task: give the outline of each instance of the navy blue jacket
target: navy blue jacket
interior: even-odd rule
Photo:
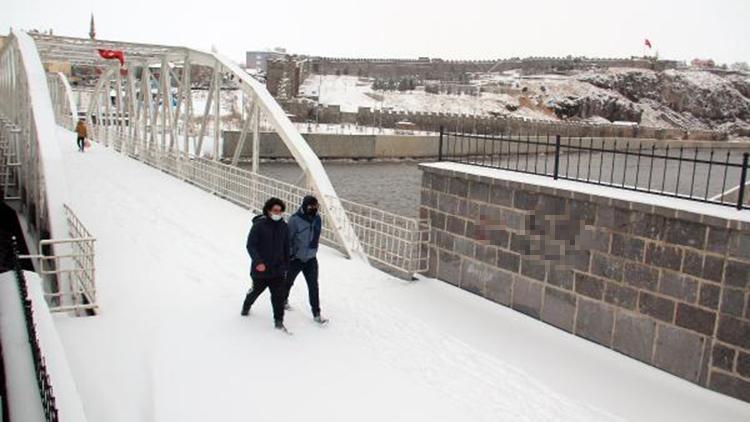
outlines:
[[[284,278],[289,267],[289,259],[290,255],[288,237],[288,228],[286,223],[283,219],[277,222],[265,216],[261,215],[253,218],[253,224],[247,239],[246,247],[252,261],[251,274],[252,278]],[[266,267],[265,272],[258,272],[256,268],[262,262]]]

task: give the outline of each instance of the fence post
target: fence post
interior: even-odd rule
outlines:
[[[741,170],[740,183],[739,187],[738,196],[737,209],[740,210],[743,208],[744,203],[744,199],[745,185],[747,181],[747,175],[748,167],[750,159],[750,153],[746,152],[743,155],[743,161]]]
[[[557,133],[555,140],[555,153],[554,170],[553,177],[556,181],[558,179],[559,169],[560,148],[561,146],[561,136]]]
[[[444,131],[444,127],[441,124],[440,128],[439,139],[438,161],[442,161],[443,141]]]

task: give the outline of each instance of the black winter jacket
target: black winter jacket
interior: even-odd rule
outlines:
[[[283,219],[277,222],[263,215],[253,217],[253,224],[247,239],[246,247],[252,261],[251,276],[255,278],[284,278],[289,267],[289,258],[290,256],[287,224]],[[256,268],[261,262],[266,266],[265,272],[258,272]]]

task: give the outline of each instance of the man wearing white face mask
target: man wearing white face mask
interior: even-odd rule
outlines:
[[[241,315],[246,316],[257,298],[267,287],[270,291],[274,317],[275,328],[288,333],[283,323],[284,315],[284,305],[287,295],[286,274],[288,270],[290,257],[287,225],[282,216],[285,209],[285,203],[277,198],[270,198],[264,205],[263,214],[255,217],[245,246],[252,260],[251,267],[251,277],[253,281],[253,287],[247,294],[242,307]]]

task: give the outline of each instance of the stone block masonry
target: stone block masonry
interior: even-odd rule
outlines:
[[[623,126],[610,123],[594,124],[585,122],[538,120],[519,117],[426,112],[414,111],[383,111],[366,107],[359,107],[358,111],[342,111],[339,105],[327,105],[316,110],[314,104],[308,101],[295,101],[281,101],[283,109],[293,115],[291,119],[298,122],[313,121],[332,124],[355,123],[364,126],[390,128],[396,128],[399,123],[405,121],[411,122],[416,130],[438,132],[442,125],[446,131],[475,133],[494,135],[506,134],[523,135],[561,135],[565,137],[626,138],[637,139],[680,140],[699,140],[714,141],[727,140],[727,132],[707,130],[688,130],[673,128],[661,128],[642,126]]]
[[[404,158],[421,159],[437,157],[439,141],[438,136],[398,135],[377,134],[373,135],[361,134],[343,134],[307,133],[302,136],[320,159],[369,159]],[[281,159],[290,159],[294,157],[277,134],[263,132],[260,136],[260,158]],[[240,133],[236,131],[223,131],[222,157],[232,157],[239,142]],[[252,143],[251,136],[247,136],[240,157],[246,160],[252,156]]]
[[[431,220],[429,275],[503,305],[717,392],[750,402],[750,216],[748,212],[710,205],[686,205],[684,201],[571,182],[450,163],[420,164],[423,171],[420,216]]]
[[[539,74],[570,71],[595,67],[619,67],[662,70],[677,67],[678,62],[666,60],[653,60],[633,58],[535,57],[487,60],[444,60],[439,58],[393,59],[310,57],[313,72],[323,74],[338,74],[385,78],[405,76],[415,76],[421,79],[450,81],[459,79],[464,73],[478,72],[519,70],[524,74]]]

